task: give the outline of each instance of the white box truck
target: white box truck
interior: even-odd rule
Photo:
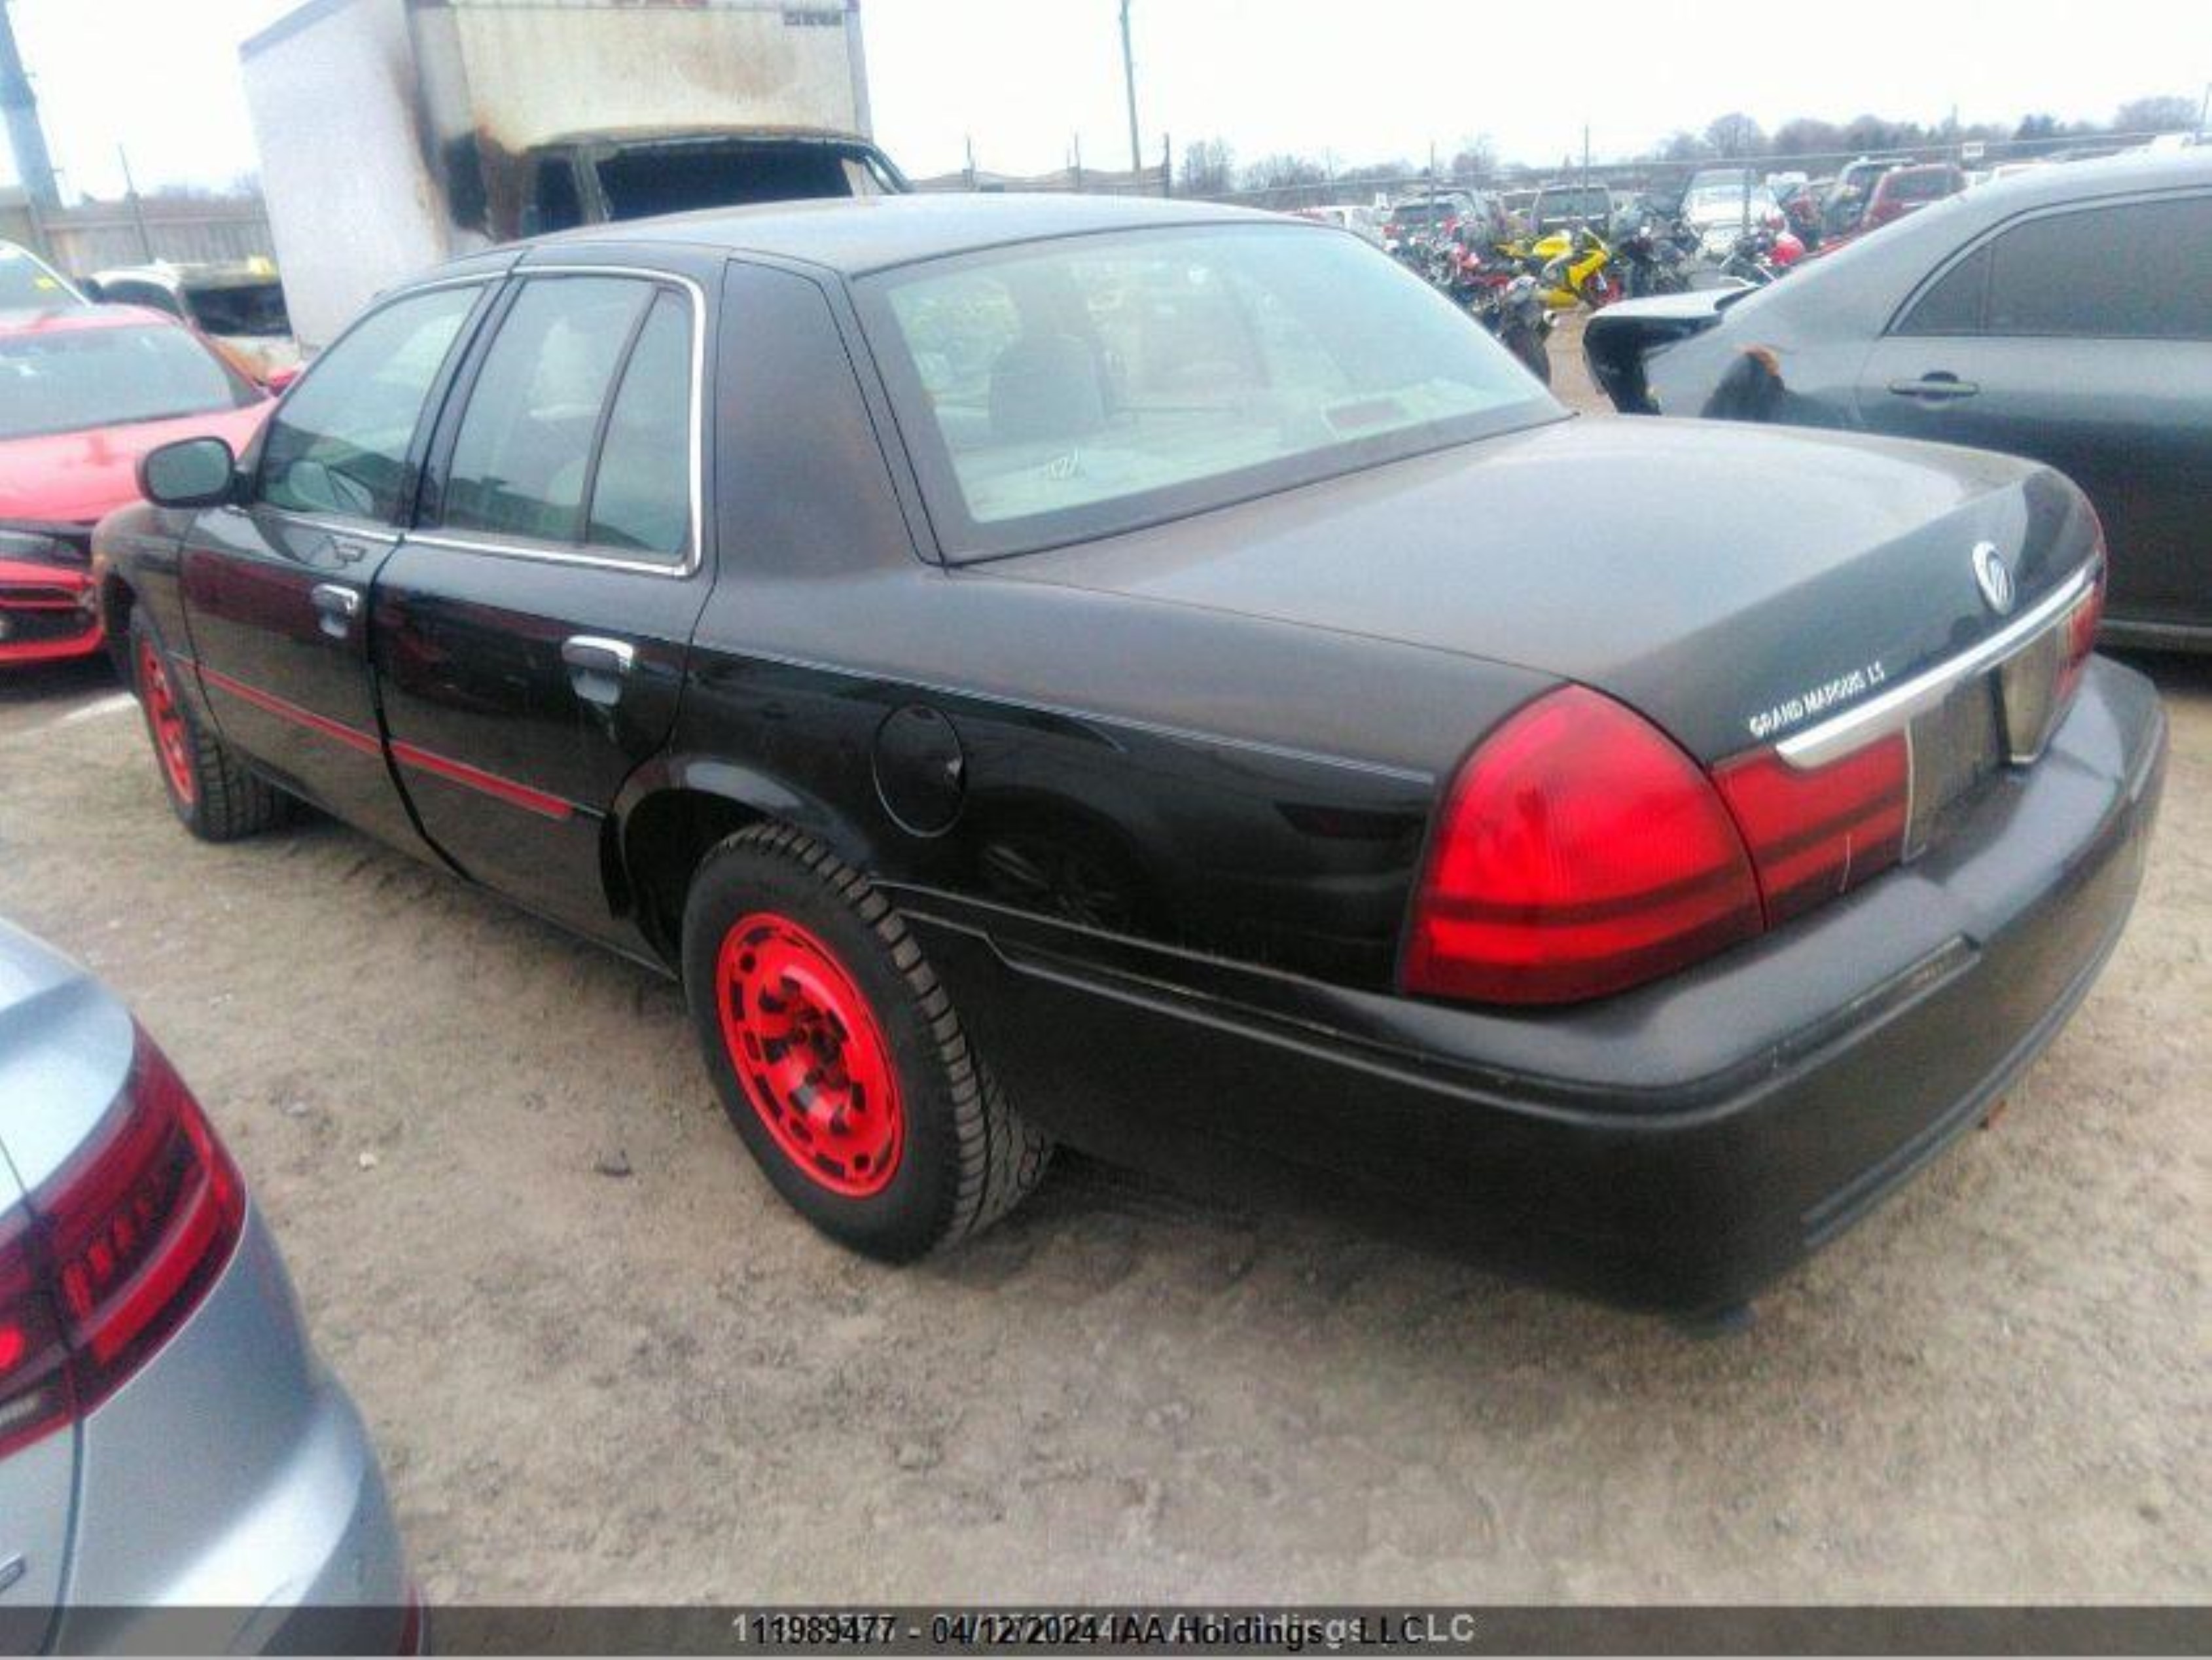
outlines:
[[[270,220],[291,319],[305,349],[325,346],[374,294],[424,267],[477,247],[574,225],[738,203],[903,191],[906,180],[872,143],[858,0],[309,0],[243,44],[240,61]]]

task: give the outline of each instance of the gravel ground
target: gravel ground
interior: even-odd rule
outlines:
[[[2154,664],[2174,721],[2173,774],[2142,909],[2100,986],[1990,1131],[1972,1136],[1877,1215],[1766,1296],[1749,1331],[1711,1341],[1297,1215],[1231,1211],[1073,1158],[1010,1223],[956,1257],[898,1272],[842,1256],[786,1213],[750,1166],[705,1085],[675,989],[328,822],[221,850],[191,843],[169,819],[133,708],[97,669],[0,682],[0,909],[88,963],[134,1005],[206,1099],[285,1246],[319,1341],[374,1423],[418,1571],[436,1602],[740,1599],[2203,1600],[2212,1590],[2207,1200],[2212,1183],[2212,664]],[[1571,335],[1558,343],[1563,382],[1577,370]]]

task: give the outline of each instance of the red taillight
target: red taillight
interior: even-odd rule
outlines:
[[[227,1262],[242,1227],[245,1195],[237,1172],[192,1097],[154,1043],[141,1031],[125,1088],[85,1146],[35,1193],[0,1237],[0,1454],[85,1413],[114,1392],[188,1316]]]
[[[1759,891],[1743,845],[1713,786],[1694,762],[1656,727],[1607,697],[1577,686],[1549,694],[1507,721],[1464,765],[1445,802],[1413,915],[1401,981],[1408,992],[1500,1003],[1550,1003],[1596,997],[1648,981],[1760,932]]]
[[[1748,849],[1758,877],[1768,927],[1776,925],[1896,864],[1902,856],[1910,809],[1910,749],[1902,733],[1889,735],[1825,765],[1801,770],[1771,750],[1754,751],[1715,768],[1714,779]]]
[[[2094,565],[2087,590],[2075,604],[2067,617],[2063,661],[2060,672],[2056,701],[2062,708],[2075,691],[2093,655],[2104,609],[2107,575],[2106,563],[2100,560]]]
[[[35,1253],[33,1225],[27,1208],[19,1207],[0,1224],[0,1457],[70,1420],[75,1412],[66,1354]]]

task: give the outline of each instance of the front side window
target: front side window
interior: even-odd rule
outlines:
[[[264,395],[219,361],[191,333],[174,325],[135,324],[19,333],[0,337],[0,440],[114,427],[246,407]]]
[[[1975,249],[1926,291],[1896,326],[1900,335],[2212,340],[2212,283],[2197,280],[2153,281],[2151,274],[2171,265],[2173,249],[2212,245],[2212,196],[2176,202],[2139,203],[2051,214],[2018,224]]]
[[[369,315],[323,354],[277,409],[267,427],[260,471],[259,500],[279,509],[394,522],[403,509],[408,453],[426,398],[483,289],[471,284],[422,292],[400,299]]]
[[[1996,239],[1988,294],[1985,331],[1994,335],[2129,338],[2212,339],[2212,284],[2186,251],[2212,246],[2212,197],[2176,201],[2136,203],[2051,216],[2023,223]]]
[[[1099,535],[1558,417],[1560,409],[1477,324],[1399,265],[1356,240],[1287,226],[1171,229],[1069,238],[920,265],[863,280],[856,289],[921,472],[940,538],[957,556],[981,556]]]

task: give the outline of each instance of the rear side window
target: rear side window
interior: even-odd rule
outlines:
[[[259,499],[278,509],[394,521],[402,509],[407,456],[426,397],[483,289],[473,284],[420,293],[398,301],[369,315],[325,353],[277,408],[266,429],[260,475]]]
[[[648,284],[628,278],[557,277],[527,282],[507,313],[472,389],[447,470],[442,520],[446,527],[559,542],[579,538],[589,462],[603,410],[625,350],[653,292]]]
[[[2035,337],[2212,339],[2212,284],[2175,262],[2175,251],[2212,246],[2212,197],[2082,210],[2035,218],[2006,231],[1960,263],[1924,294],[1897,328],[1903,334],[1970,334]]]
[[[507,312],[469,394],[447,465],[440,522],[447,530],[569,545],[589,543],[664,559],[679,558],[687,550],[690,516],[690,307],[674,290],[638,277],[559,276],[529,280]]]
[[[1898,327],[1897,333],[1913,336],[1972,335],[1980,331],[1991,257],[1991,246],[1985,244],[1956,265],[1923,295]]]
[[[605,439],[598,460],[586,539],[596,545],[678,559],[687,551],[690,515],[690,323],[689,305],[672,292],[662,290],[656,300],[625,369],[607,422]]]

